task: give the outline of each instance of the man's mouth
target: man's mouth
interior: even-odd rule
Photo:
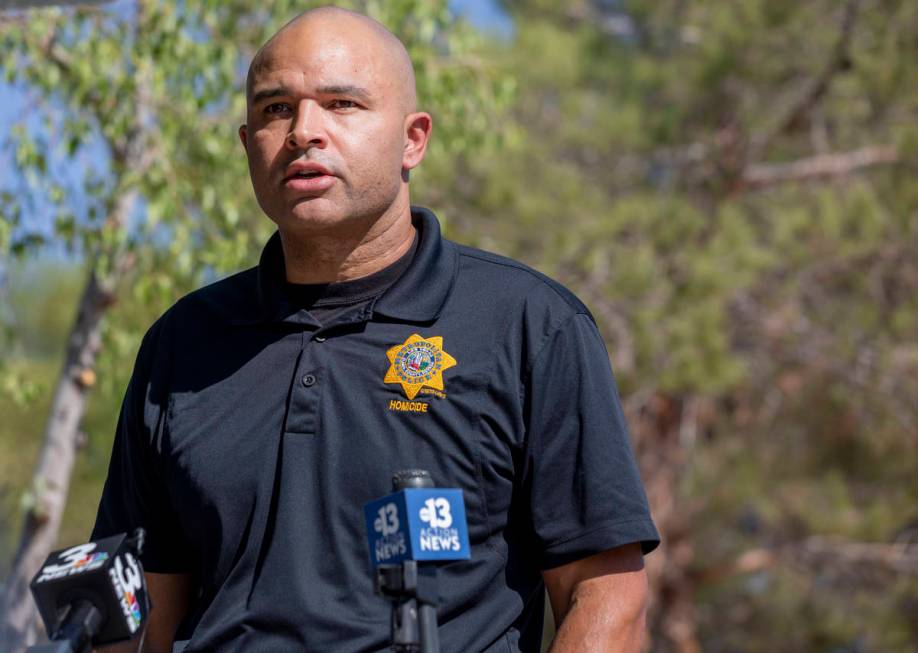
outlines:
[[[287,183],[293,181],[302,182],[308,180],[315,180],[324,177],[333,177],[331,171],[320,163],[312,161],[296,161],[287,166],[283,183]]]
[[[322,169],[321,170],[311,167],[304,169],[298,170],[286,176],[283,181],[283,186],[290,190],[312,194],[322,192],[331,187],[336,182],[336,177]]]

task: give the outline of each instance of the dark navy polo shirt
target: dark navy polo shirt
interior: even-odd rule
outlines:
[[[187,295],[158,320],[144,338],[123,406],[93,538],[144,526],[148,533],[143,562],[148,572],[195,574],[200,593],[177,637],[191,638],[186,651],[382,651],[389,645],[390,604],[373,593],[362,505],[389,492],[393,471],[413,467],[428,469],[438,486],[464,489],[472,553],[471,560],[445,564],[441,569],[439,621],[443,652],[538,651],[543,609],[542,570],[627,543],[641,542],[646,553],[658,543],[630,446],[606,351],[589,311],[566,289],[519,263],[443,240],[435,217],[425,209],[412,210],[419,241],[409,268],[378,298],[339,315],[326,327],[286,299],[282,248],[276,234],[267,245],[258,266]]]

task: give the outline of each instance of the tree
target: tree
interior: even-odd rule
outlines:
[[[246,2],[205,0],[177,5],[143,0],[114,12],[100,7],[3,15],[0,34],[7,80],[27,87],[35,96],[36,112],[45,122],[38,134],[27,123],[15,132],[16,159],[29,192],[44,194],[56,208],[50,237],[31,228],[27,196],[7,190],[0,205],[0,246],[19,257],[50,240],[61,243],[85,261],[86,279],[45,430],[44,442],[35,473],[19,547],[0,604],[0,639],[16,650],[30,639],[35,615],[26,586],[55,541],[68,489],[80,424],[104,342],[123,342],[130,316],[119,325],[104,322],[117,302],[144,309],[165,307],[182,292],[227,271],[249,265],[270,231],[248,191],[246,166],[234,133],[244,114],[243,75],[254,49],[285,21],[309,6],[282,0],[257,9]],[[485,147],[488,119],[505,95],[502,84],[472,58],[477,41],[474,33],[451,17],[443,1],[406,0],[396,3],[351,3],[387,24],[403,38],[418,66],[419,93],[435,109],[444,108],[437,145],[431,149],[426,183],[435,187],[448,159],[458,149]],[[54,172],[61,164],[79,170],[79,178],[68,188]],[[87,151],[103,152],[91,166],[77,163]]]
[[[509,46],[496,54],[518,78],[513,140],[498,160],[466,159],[457,167],[463,182],[453,206],[471,207],[454,226],[463,238],[523,259],[559,277],[578,292],[594,312],[608,342],[664,546],[647,559],[655,595],[650,621],[654,649],[666,651],[853,648],[908,650],[916,591],[915,512],[914,450],[918,443],[918,409],[914,401],[918,371],[918,284],[912,252],[918,251],[915,106],[918,77],[915,3],[758,1],[710,3],[506,0],[516,30]]]

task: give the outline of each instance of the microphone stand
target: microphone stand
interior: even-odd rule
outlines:
[[[392,565],[381,565],[377,568],[376,583],[377,591],[386,596],[393,602],[391,624],[392,649],[397,653],[439,653],[439,642],[437,626],[438,572],[436,567],[420,565],[415,560],[406,560],[400,564]]]
[[[392,602],[391,630],[392,648],[396,653],[439,653],[439,643],[437,621],[438,585],[438,569],[431,565],[419,565],[415,560],[406,560],[399,564],[378,566],[375,581],[377,592],[389,598]],[[434,487],[433,481],[428,471],[417,469],[398,471],[392,478],[394,491],[412,488]]]

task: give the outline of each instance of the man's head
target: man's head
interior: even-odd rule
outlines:
[[[286,25],[263,46],[252,61],[247,79],[247,123],[238,130],[246,150],[253,186],[261,208],[282,230],[306,235],[353,224],[356,229],[385,216],[408,212],[408,171],[422,161],[431,127],[430,115],[416,111],[414,76],[410,59],[402,43],[379,23],[359,14],[332,6],[305,12]]]

